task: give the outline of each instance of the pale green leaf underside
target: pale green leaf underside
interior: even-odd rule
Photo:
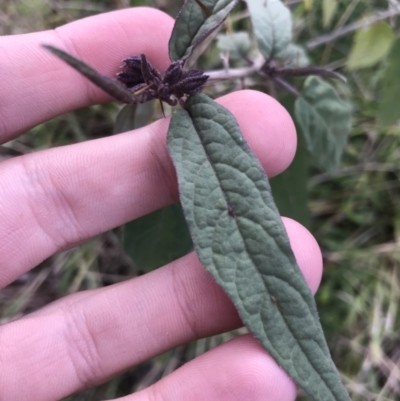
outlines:
[[[351,109],[350,105],[341,99],[331,85],[319,78],[312,76],[307,78],[302,92],[302,96],[296,100],[295,107],[295,116],[304,134],[308,150],[312,154],[312,159],[316,165],[332,174],[338,170],[343,151],[347,143],[347,139],[351,128]]]
[[[239,60],[245,58],[248,54],[251,47],[251,41],[248,32],[243,31],[239,31],[231,34],[222,34],[217,36],[217,47],[220,52],[229,54],[229,59],[235,60]]]
[[[186,0],[176,20],[169,44],[169,48],[170,60],[175,61],[182,59],[187,59],[191,54],[195,46],[201,42],[211,33],[220,26],[239,0],[199,0],[204,7],[202,8],[196,0]],[[205,12],[203,8],[209,10],[209,12]],[[209,13],[212,15],[207,15]]]
[[[265,59],[271,59],[279,56],[285,52],[292,39],[292,22],[290,10],[279,0],[246,0],[252,23],[254,33],[256,37],[259,49]]]
[[[309,60],[306,52],[304,48],[295,44],[291,43],[287,46],[286,50],[281,53],[278,58],[282,61],[286,68],[290,68],[305,67],[309,65]]]
[[[180,110],[173,116],[168,134],[168,147],[177,171],[181,202],[199,259],[233,301],[244,323],[284,370],[311,396],[317,401],[350,400],[331,359],[318,318],[313,297],[295,261],[286,233],[271,195],[269,184],[264,171],[244,140],[235,119],[227,110],[204,95],[196,95],[187,101],[187,111]]]

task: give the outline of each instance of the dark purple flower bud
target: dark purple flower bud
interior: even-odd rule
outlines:
[[[209,77],[209,76],[202,73],[201,75],[197,74],[193,76],[188,77],[182,80],[177,84],[175,86],[176,90],[185,94],[189,95],[193,95],[200,92],[203,86]]]
[[[142,103],[154,99],[158,99],[173,106],[179,102],[184,106],[184,100],[186,96],[195,94],[200,92],[208,77],[200,70],[183,70],[183,62],[179,61],[172,63],[168,68],[163,77],[159,72],[147,59],[145,55],[141,54],[140,56],[134,56],[124,60],[123,70],[117,74],[117,79],[126,85],[132,91],[132,103]]]
[[[184,75],[183,73],[182,80],[183,78],[194,77],[198,77],[203,75],[205,73],[201,70],[194,69],[196,70],[190,70],[184,71]]]
[[[130,88],[140,83],[144,83],[143,78],[143,77],[140,70],[139,74],[137,71],[122,71],[117,74],[117,79],[122,82],[129,88]]]
[[[149,62],[144,54],[141,54],[141,67],[142,73],[145,83],[149,84],[153,83],[157,85],[161,83],[162,77],[161,75],[155,67]]]
[[[173,86],[174,85],[181,80],[183,72],[182,68],[182,64],[184,64],[180,61],[178,61],[171,64],[166,71],[163,79],[163,83]]]
[[[133,56],[123,60],[124,63],[127,68],[136,70],[141,72],[141,60],[140,56]]]

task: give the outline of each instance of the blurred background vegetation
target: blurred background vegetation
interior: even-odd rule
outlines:
[[[335,361],[354,400],[400,400],[400,394],[400,153],[400,75],[400,51],[396,41],[399,35],[400,0],[287,0],[287,4],[293,12],[295,41],[306,49],[312,63],[337,69],[348,78],[347,85],[338,82],[337,89],[351,103],[353,110],[353,127],[339,172],[334,177],[316,169],[303,153],[299,153],[295,162],[301,166],[272,182],[282,214],[293,216],[308,226],[320,243],[325,261],[323,282],[316,297],[324,329]],[[136,276],[160,265],[160,260],[142,261],[155,253],[147,246],[148,255],[139,255],[137,261],[131,258],[133,251],[121,243],[121,229],[116,229],[73,249],[54,256],[0,292],[0,322],[4,323],[24,315],[58,298],[74,292],[109,285]],[[53,28],[80,18],[130,6],[149,5],[176,16],[182,1],[164,0],[0,0],[0,35],[18,34]],[[5,145],[0,154],[2,159],[46,148],[112,135],[119,104],[111,103],[78,110],[47,122]],[[68,398],[68,400],[102,400],[125,395],[148,386],[194,357],[234,336],[236,332],[224,334],[183,346],[131,370],[99,387]],[[151,226],[153,216],[148,216],[135,226],[136,238],[126,242],[133,248],[141,248],[141,240],[163,234],[173,239],[170,232],[180,232],[171,225],[179,213],[179,206],[174,206],[166,212],[165,223],[155,228]],[[214,44],[201,56],[199,63],[205,69],[223,69],[217,48]],[[240,5],[227,23],[226,29],[249,29],[244,4]],[[290,111],[294,100],[267,85],[259,89],[277,97]],[[240,87],[241,83],[234,83],[205,89],[215,95]],[[296,197],[284,196],[287,186],[296,188]],[[160,114],[155,105],[144,122]],[[182,245],[182,254],[190,250],[190,242]],[[387,87],[397,88],[397,92],[385,93]],[[178,256],[170,254],[164,257],[171,260]]]

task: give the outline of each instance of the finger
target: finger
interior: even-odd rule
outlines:
[[[169,121],[164,119],[149,126],[131,133],[35,153],[5,161],[0,166],[0,175],[2,182],[0,189],[0,261],[0,287],[10,282],[54,253],[179,200],[175,172],[166,147],[166,133]],[[285,169],[292,160],[296,144],[296,135],[292,120],[284,108],[272,98],[256,91],[241,91],[222,97],[219,101],[235,114],[246,138],[269,175],[274,175]]]
[[[323,264],[321,252],[318,244],[314,238],[301,224],[290,218],[283,217],[283,221],[289,238],[290,243],[296,257],[298,264],[301,264],[301,269],[313,294],[315,294],[320,284],[322,276],[322,268]],[[304,243],[300,243],[303,236],[307,239]]]
[[[259,401],[295,401],[297,393],[297,389],[294,383],[286,374],[262,348],[252,336],[246,335],[230,341],[189,362],[154,385],[137,393],[118,399],[118,401],[148,401],[152,400],[175,401],[202,401],[206,400],[229,401],[240,401],[244,400]]]
[[[158,10],[149,8],[131,8],[99,15],[80,20],[50,31],[22,35],[8,36],[0,38],[0,49],[2,56],[0,71],[2,82],[0,86],[0,142],[5,142],[31,127],[60,114],[91,104],[107,101],[110,97],[69,66],[41,47],[42,44],[50,44],[64,50],[95,68],[102,74],[113,77],[126,57],[145,53],[151,62],[161,69],[165,69],[169,63],[168,52],[168,39],[172,30],[173,22],[172,18]]]
[[[0,388],[3,399],[26,399],[42,401],[60,399],[72,393],[97,384],[135,365],[175,347],[193,340],[228,331],[241,326],[236,310],[225,294],[201,265],[193,253],[164,267],[144,276],[106,288],[73,295],[21,320],[7,324],[0,329]],[[287,229],[295,255],[308,283],[317,283],[322,270],[321,255],[314,239],[308,231],[295,223],[289,222]],[[51,386],[48,385],[48,377],[52,378]]]

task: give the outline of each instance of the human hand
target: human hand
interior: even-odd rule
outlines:
[[[58,400],[80,390],[94,386],[131,367],[184,343],[240,327],[241,323],[233,306],[193,253],[149,274],[110,287],[73,294],[19,320],[7,324],[0,328],[0,399],[8,401],[36,401]],[[166,136],[169,120],[163,119],[135,132],[30,154],[0,163],[0,288],[5,286],[53,254],[178,200],[178,192],[174,169],[166,148]],[[4,143],[31,127],[60,114],[91,104],[107,101],[109,97],[68,66],[39,47],[44,43],[52,44],[87,62],[105,75],[113,76],[124,57],[143,53],[161,70],[169,65],[167,46],[173,21],[160,11],[144,8],[137,8],[97,16],[69,24],[54,31],[0,38],[2,84],[0,88],[0,141]],[[249,334],[235,339],[202,355],[147,389],[123,398],[132,401],[157,400],[251,400],[288,401],[296,398],[296,386]],[[249,144],[270,176],[280,173],[289,165],[295,152],[296,138],[293,122],[287,112],[272,98],[254,91],[239,91],[217,100],[234,113]],[[312,290],[316,290],[320,280],[322,262],[318,246],[309,232],[292,220],[284,219],[285,224],[298,262]]]

